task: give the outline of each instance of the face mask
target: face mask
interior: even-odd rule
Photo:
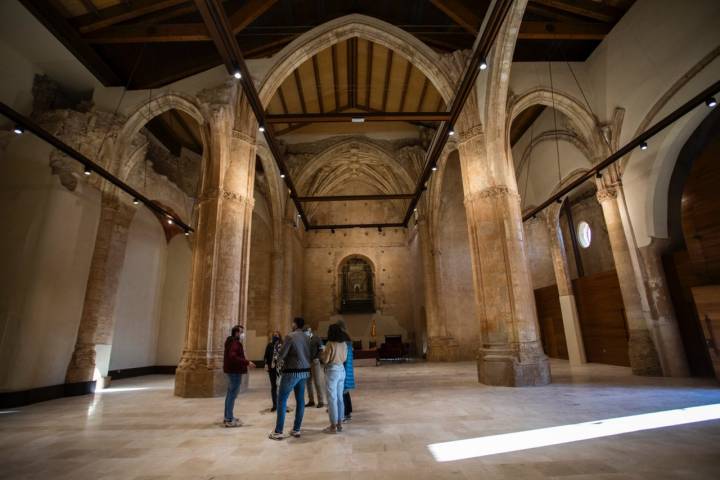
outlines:
[[[305,333],[305,334],[308,338],[312,337],[312,333],[311,331],[307,331],[303,333]]]
[[[238,337],[239,341],[242,342],[245,340],[245,333],[240,333]]]
[[[278,336],[273,336],[272,338],[273,342],[276,342],[280,340],[280,337]]]

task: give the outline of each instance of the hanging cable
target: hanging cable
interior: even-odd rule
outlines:
[[[558,133],[557,120],[557,112],[555,100],[553,79],[552,70],[552,65],[550,61],[548,61],[551,91],[551,99],[553,112],[554,130],[557,158],[558,180],[558,184],[562,183],[562,178],[560,162],[559,137]]]

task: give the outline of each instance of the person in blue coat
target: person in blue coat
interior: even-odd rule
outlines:
[[[343,393],[344,409],[345,409],[343,422],[349,422],[352,418],[352,404],[350,394],[350,390],[355,389],[355,383],[353,363],[353,351],[352,342],[347,330],[344,320],[340,319],[337,323],[341,328],[344,335],[344,340],[347,345],[347,358],[344,364],[346,373],[345,376],[344,389]]]

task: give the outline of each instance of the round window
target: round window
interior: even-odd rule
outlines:
[[[592,234],[591,229],[588,223],[584,221],[580,221],[577,227],[577,233],[578,241],[582,248],[587,248],[591,245]]]

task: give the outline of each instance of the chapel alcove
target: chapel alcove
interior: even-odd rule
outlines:
[[[340,298],[339,313],[375,313],[374,282],[374,276],[372,268],[369,262],[364,258],[357,256],[352,256],[343,261],[341,265],[338,273],[340,289]]]

